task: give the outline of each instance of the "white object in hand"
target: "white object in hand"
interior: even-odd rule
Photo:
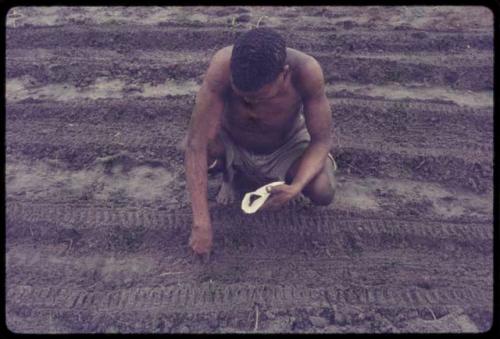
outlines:
[[[246,193],[243,199],[241,204],[241,208],[245,213],[250,214],[255,213],[265,202],[268,198],[270,194],[267,190],[270,187],[284,184],[284,181],[276,181],[278,182],[273,182],[263,186],[256,190],[255,191]],[[257,196],[255,200],[250,203],[250,198]]]

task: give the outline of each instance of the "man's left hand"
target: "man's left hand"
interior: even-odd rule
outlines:
[[[261,209],[276,209],[280,207],[289,201],[294,198],[301,192],[300,188],[294,185],[283,184],[278,186],[268,187],[268,191],[270,194],[270,196]]]

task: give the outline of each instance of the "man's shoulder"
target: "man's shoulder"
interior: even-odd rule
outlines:
[[[297,50],[293,50],[289,53],[293,55],[290,60],[290,64],[293,70],[293,81],[296,88],[301,92],[308,92],[310,87],[319,81],[323,81],[323,76],[321,67],[318,61],[312,56],[303,52]]]
[[[287,48],[287,63],[289,63],[294,69],[299,70],[303,69],[305,66],[311,63],[317,62],[315,58],[312,56],[302,51],[291,48]]]
[[[216,62],[222,64],[229,65],[232,53],[233,45],[232,45],[221,48],[214,53],[212,58],[212,62]]]
[[[232,50],[232,45],[220,49],[214,53],[210,61],[210,64],[206,73],[205,72],[204,80],[207,86],[213,90],[220,93],[224,92],[227,88],[229,84],[230,61]]]

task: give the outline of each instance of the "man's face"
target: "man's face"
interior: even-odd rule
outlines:
[[[284,85],[286,77],[288,73],[288,65],[285,65],[284,69],[277,77],[274,81],[263,86],[259,89],[255,91],[250,92],[244,91],[239,90],[234,84],[231,76],[231,86],[236,95],[242,97],[244,101],[250,104],[256,104],[271,99],[276,96],[280,92]]]

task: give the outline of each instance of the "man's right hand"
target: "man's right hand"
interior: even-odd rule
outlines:
[[[213,237],[211,225],[205,225],[201,226],[197,225],[193,225],[191,235],[189,241],[189,245],[195,253],[200,254],[207,254],[210,252],[212,245],[212,237]]]

